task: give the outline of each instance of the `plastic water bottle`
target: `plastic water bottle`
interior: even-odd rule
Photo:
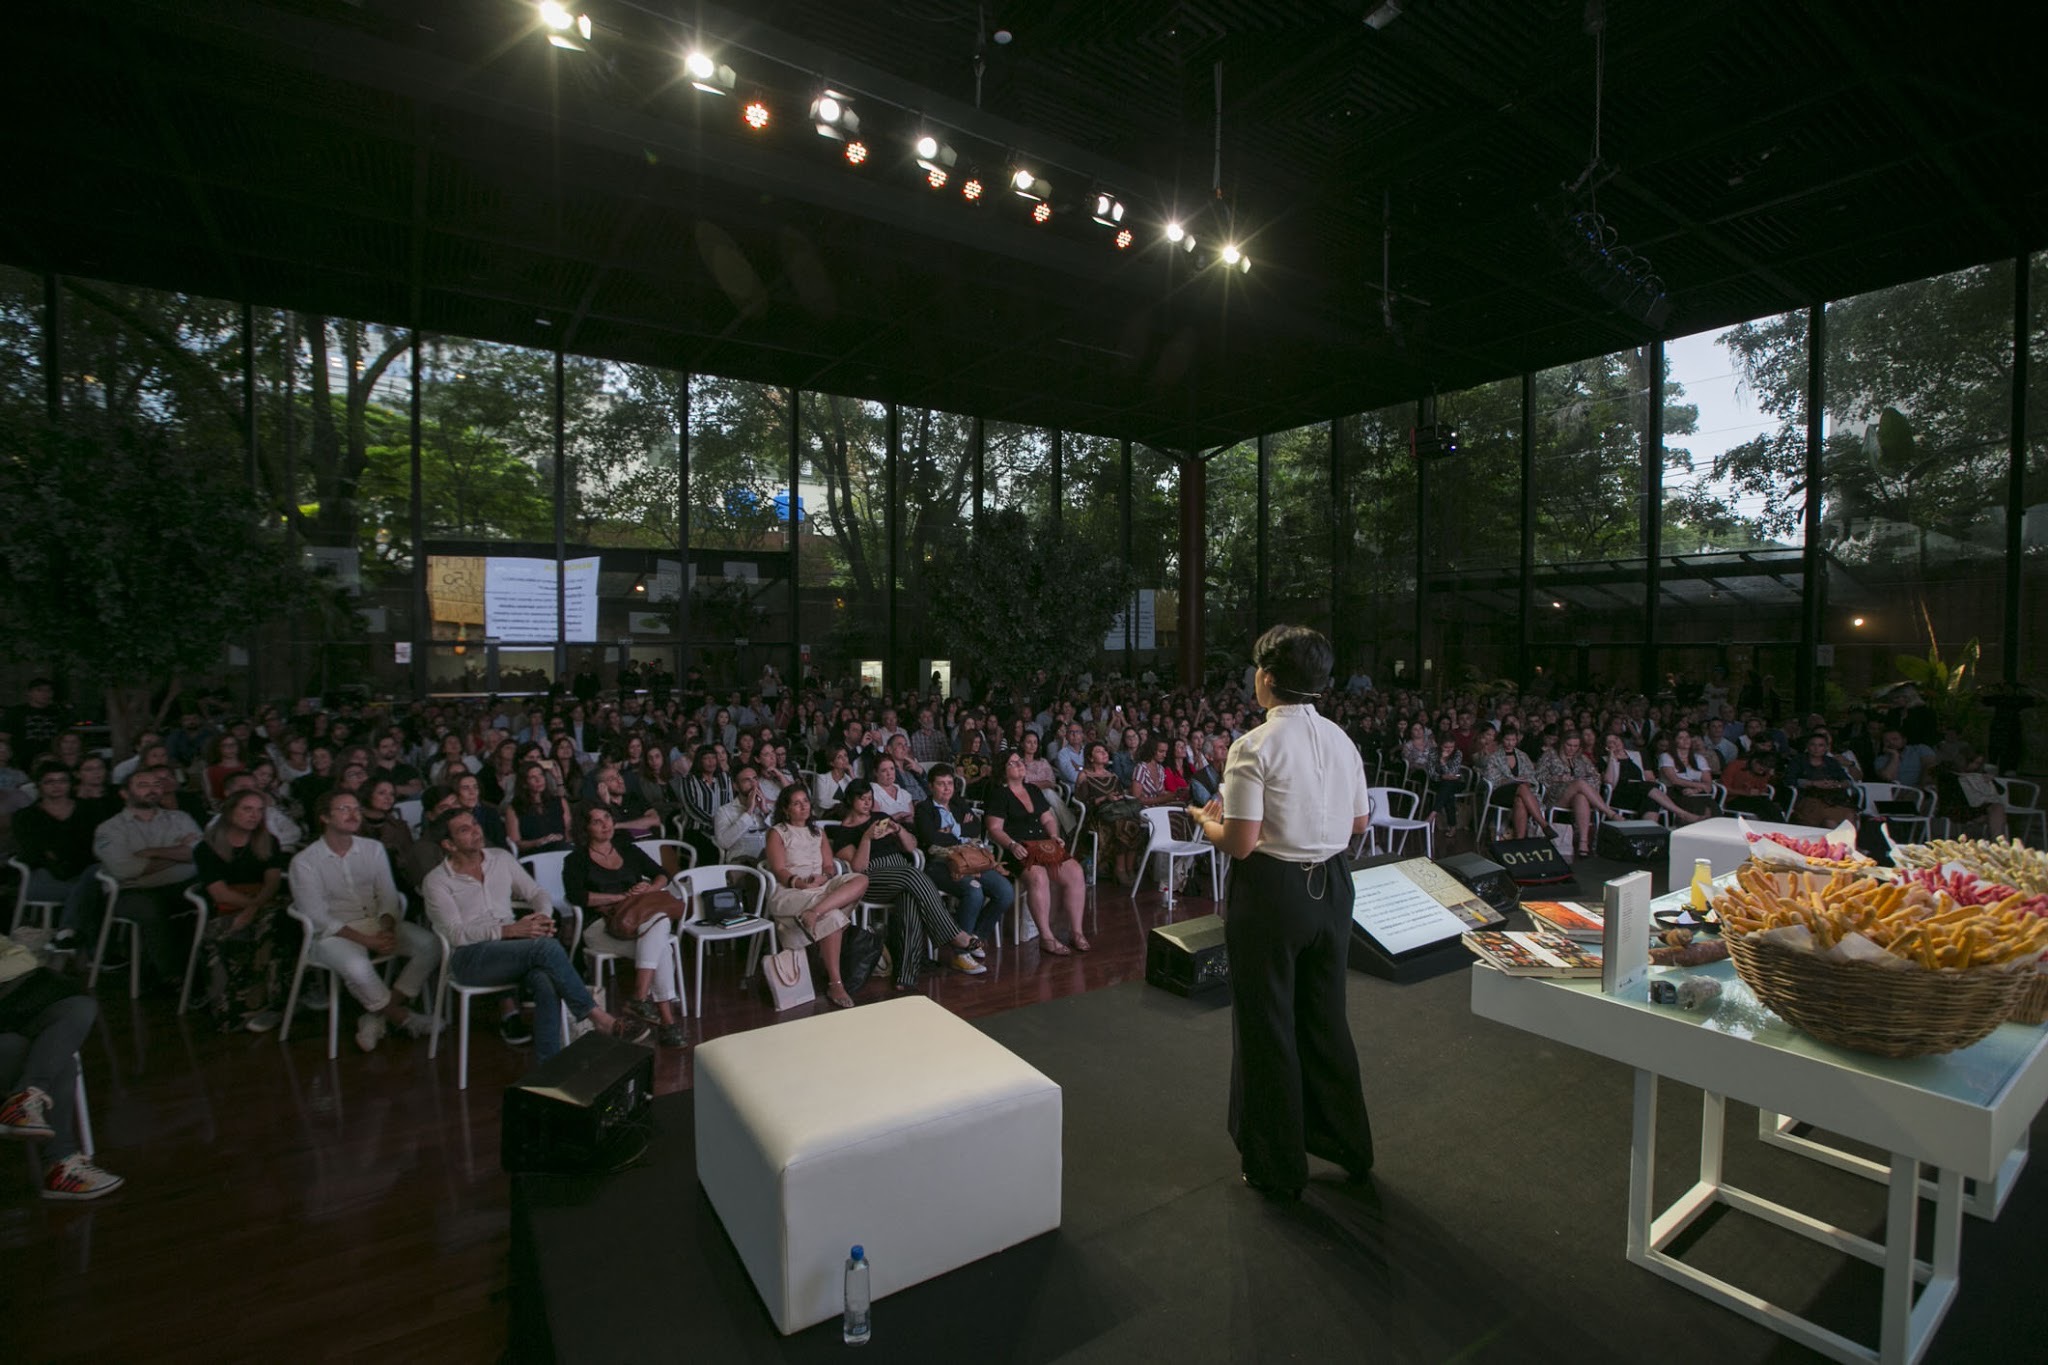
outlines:
[[[871,1333],[871,1314],[870,1266],[860,1245],[854,1245],[846,1263],[845,1276],[843,1326],[843,1341],[850,1345],[863,1345],[869,1341]]]

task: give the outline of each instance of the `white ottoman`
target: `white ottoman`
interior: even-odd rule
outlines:
[[[1735,817],[1717,817],[1674,828],[1670,839],[1668,873],[1670,890],[1680,889],[1691,882],[1696,858],[1707,858],[1713,875],[1718,877],[1734,871],[1749,859],[1749,846]],[[1749,820],[1749,827],[1760,834],[1777,833],[1800,838],[1813,838],[1823,831],[1807,826]]]
[[[913,996],[718,1038],[700,1045],[695,1054],[695,1129],[699,1178],[780,1331],[791,1334],[842,1312],[844,1263],[852,1244],[865,1246],[876,1300],[1060,1226],[1063,1100],[1059,1087],[1006,1049],[922,995]]]

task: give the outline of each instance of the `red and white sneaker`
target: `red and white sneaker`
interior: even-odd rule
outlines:
[[[48,1094],[39,1088],[31,1086],[8,1097],[0,1106],[0,1135],[36,1140],[46,1140],[54,1137],[54,1131],[46,1119],[51,1100]]]
[[[42,1195],[45,1199],[78,1201],[94,1199],[113,1192],[125,1183],[123,1178],[103,1170],[82,1154],[75,1154],[51,1167],[46,1175]]]

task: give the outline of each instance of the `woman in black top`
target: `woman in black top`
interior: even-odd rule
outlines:
[[[215,908],[204,935],[209,969],[208,1005],[222,1031],[266,1031],[277,1026],[280,1017],[272,1001],[279,918],[276,911],[285,898],[284,858],[264,824],[269,801],[260,792],[246,791],[231,797],[217,820],[193,850],[196,883]]]
[[[891,816],[876,814],[872,784],[859,778],[847,787],[848,813],[845,821],[830,833],[834,854],[869,879],[865,901],[888,903],[907,896],[926,937],[953,950],[956,968],[976,975],[986,970],[971,953],[982,946],[979,939],[961,929],[947,910],[937,885],[911,858],[917,846],[913,833]],[[914,985],[924,956],[922,938],[911,933],[911,919],[892,913],[891,945],[896,954],[898,988]]]
[[[96,826],[122,812],[125,803],[119,790],[110,790],[110,770],[105,759],[96,753],[82,758],[76,768],[73,780],[73,798]]]
[[[928,773],[932,797],[914,807],[914,830],[917,843],[927,851],[926,872],[943,894],[953,897],[960,908],[959,920],[968,935],[977,935],[980,927],[999,925],[1014,902],[1015,889],[999,865],[956,880],[942,849],[982,838],[984,825],[958,793],[959,783],[950,765],[935,764]],[[976,945],[955,956],[953,966],[966,973],[979,974],[975,967],[961,958],[983,959],[986,951]]]
[[[1081,930],[1087,892],[1084,875],[1078,861],[1067,855],[1055,865],[1026,863],[1024,841],[1057,840],[1057,826],[1045,793],[1025,780],[1024,759],[1014,750],[1005,759],[1002,784],[992,792],[985,813],[990,841],[1007,854],[1023,890],[1045,952],[1064,957],[1072,950],[1053,933],[1051,914],[1054,884],[1058,885],[1064,921],[1070,926],[1073,947],[1085,952],[1093,947]]]
[[[548,769],[534,762],[520,769],[516,794],[504,809],[506,826],[520,856],[561,848],[568,843],[569,810],[566,798],[550,792]]]
[[[591,913],[605,916],[607,932],[618,941],[632,943],[636,970],[633,991],[624,1008],[627,1014],[656,1027],[660,1045],[679,1048],[687,1041],[677,1011],[676,961],[673,948],[676,925],[683,902],[675,901],[676,912],[646,916],[636,932],[627,932],[623,921],[616,928],[611,917],[624,911],[629,901],[644,892],[664,890],[669,881],[663,869],[647,852],[632,842],[614,837],[616,828],[611,810],[595,804],[581,812],[578,846],[565,857],[562,870],[564,893],[570,901]]]
[[[93,836],[100,818],[73,798],[73,772],[59,763],[49,762],[37,766],[38,803],[15,814],[12,825],[19,859],[31,868],[26,898],[33,902],[54,902],[63,905],[54,936],[61,942],[85,930],[98,892],[94,875]]]

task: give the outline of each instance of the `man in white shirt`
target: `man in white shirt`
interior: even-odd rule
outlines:
[[[438,946],[429,930],[403,920],[404,904],[397,890],[386,851],[381,843],[355,838],[361,824],[361,808],[354,793],[336,790],[322,794],[313,810],[322,836],[293,858],[288,875],[293,904],[309,921],[309,960],[333,971],[364,1010],[356,1030],[356,1043],[365,1052],[373,1050],[392,1025],[418,1038],[434,1029],[432,1016],[407,1007],[419,994],[438,957]],[[386,988],[372,960],[395,955],[406,960],[394,984]]]
[[[765,849],[765,836],[772,817],[772,807],[761,793],[758,770],[753,764],[742,764],[734,776],[734,798],[717,810],[714,819],[714,837],[723,861],[750,864],[758,863]]]
[[[525,983],[535,1000],[534,1037],[537,1061],[546,1061],[564,1046],[559,1008],[565,1003],[576,1018],[632,1042],[643,1042],[652,1031],[642,1020],[615,1017],[599,1008],[585,983],[577,976],[557,935],[550,895],[531,878],[508,851],[487,846],[480,823],[469,812],[456,810],[441,815],[428,828],[428,836],[441,846],[446,860],[423,879],[422,892],[430,922],[450,943],[449,969],[457,982],[479,986]],[[514,898],[528,913],[514,915]]]
[[[1055,751],[1054,762],[1056,769],[1070,789],[1077,783],[1080,772],[1085,766],[1086,731],[1080,723],[1070,721],[1064,728],[1062,745]]]
[[[182,979],[187,955],[170,931],[169,918],[190,910],[183,900],[183,889],[194,875],[192,850],[202,835],[194,819],[177,809],[164,809],[160,802],[176,781],[168,769],[142,768],[133,771],[123,789],[124,810],[98,825],[93,838],[93,857],[121,886],[118,903],[119,917],[135,921],[142,941],[136,947],[156,978],[174,984]],[[96,921],[85,933],[97,933]]]

